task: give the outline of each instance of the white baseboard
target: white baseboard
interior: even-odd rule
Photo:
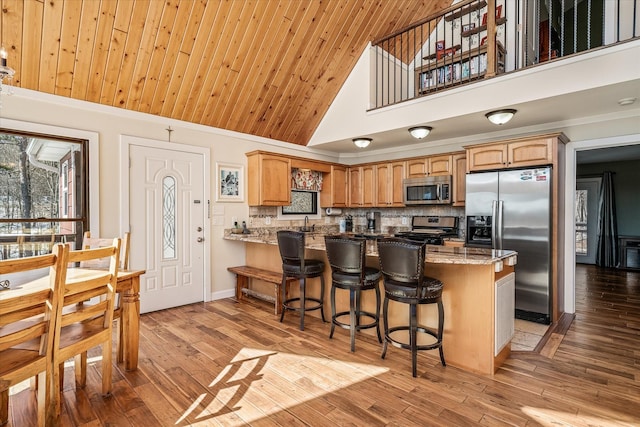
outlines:
[[[211,301],[212,301],[234,297],[235,297],[235,289],[230,289],[226,290],[213,292],[211,294]]]

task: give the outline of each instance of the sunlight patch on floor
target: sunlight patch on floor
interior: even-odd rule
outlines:
[[[522,412],[527,415],[530,419],[534,420],[542,426],[547,427],[569,426],[573,427],[582,426],[615,427],[622,427],[626,426],[633,427],[638,427],[637,420],[627,416],[620,416],[622,418],[612,419],[610,415],[604,416],[599,416],[591,414],[576,414],[542,408],[532,407],[523,407]]]
[[[209,385],[210,391],[197,397],[193,403],[175,423],[177,425],[196,425],[210,423],[213,419],[224,425],[243,425],[280,411],[284,408],[291,407],[350,386],[356,383],[387,372],[388,368],[373,365],[306,355],[301,355],[248,348],[243,348]],[[253,405],[258,400],[264,400],[265,404],[256,409]],[[331,376],[322,375],[328,365]],[[289,390],[285,395],[281,392],[282,388]],[[245,396],[252,397],[246,401]]]

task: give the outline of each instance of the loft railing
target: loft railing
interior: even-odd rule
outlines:
[[[435,93],[439,91],[521,69],[552,60],[640,37],[640,0],[464,0],[442,11],[372,43],[372,87],[370,104],[374,109]]]

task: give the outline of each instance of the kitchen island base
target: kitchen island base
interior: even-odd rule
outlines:
[[[448,366],[453,366],[476,373],[492,375],[510,354],[511,348],[510,338],[501,346],[496,346],[496,331],[505,329],[505,325],[499,324],[507,321],[506,328],[513,330],[513,313],[509,316],[499,315],[496,299],[497,281],[514,271],[515,253],[510,257],[487,256],[486,262],[478,262],[475,250],[453,247],[433,247],[434,254],[428,251],[424,274],[441,280],[444,285],[442,298],[445,312],[443,345],[444,353]],[[245,241],[246,247],[246,264],[259,268],[274,270],[282,264],[277,245]],[[398,304],[391,301],[389,305],[389,326],[406,324],[409,314],[405,304]],[[432,310],[433,307],[420,307],[418,314],[420,324],[430,328],[437,328],[437,310]],[[307,248],[306,257],[321,260],[328,265],[325,250]],[[375,296],[364,293],[362,301],[363,310],[375,310]],[[336,297],[336,307],[348,307],[349,301],[347,295]],[[367,265],[378,267],[377,254],[367,255]],[[325,305],[330,307],[330,287],[326,286],[324,297]],[[325,271],[325,280],[331,284],[331,271],[329,267]],[[438,350],[425,352],[439,358]],[[293,298],[298,290],[293,285],[290,290]],[[319,318],[319,313],[312,312],[308,314]],[[362,331],[367,334],[375,334],[374,330]],[[382,293],[384,291],[382,280],[379,285]],[[466,263],[464,259],[467,252],[470,254]],[[256,279],[254,286],[258,287],[261,285]],[[327,333],[331,325],[327,324]],[[429,258],[436,261],[430,263]],[[265,283],[270,289],[272,285]],[[450,257],[446,258],[448,252]]]

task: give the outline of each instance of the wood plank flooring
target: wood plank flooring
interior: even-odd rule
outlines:
[[[274,314],[272,305],[250,298],[240,304],[231,299],[204,304],[196,304],[143,315],[141,319],[140,362],[138,371],[126,373],[120,365],[114,371],[112,396],[104,399],[100,394],[99,359],[88,370],[87,387],[75,391],[71,366],[66,371],[62,424],[66,426],[285,426],[296,425],[323,426],[440,426],[444,425],[527,426],[640,426],[640,273],[609,270],[579,265],[576,274],[577,311],[574,322],[565,319],[547,336],[543,347],[535,352],[514,352],[494,377],[470,374],[450,366],[440,367],[437,352],[422,353],[418,362],[419,378],[412,378],[408,351],[390,347],[385,360],[380,359],[380,343],[368,335],[357,336],[356,353],[350,353],[348,331],[337,328],[332,341],[328,338],[330,325],[309,316],[304,333],[298,330],[298,316],[288,312],[282,325]],[[26,388],[10,398],[10,426],[35,426],[35,400],[32,392]]]

